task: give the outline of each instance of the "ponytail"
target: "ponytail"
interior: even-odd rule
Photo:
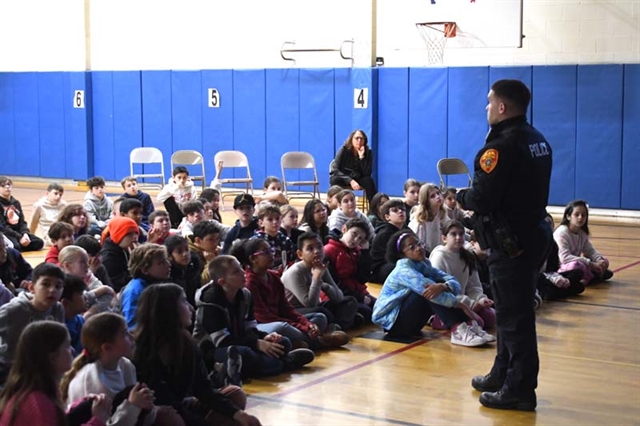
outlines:
[[[70,370],[66,372],[61,381],[60,386],[60,390],[61,396],[63,403],[69,402],[70,403],[75,401],[67,401],[68,397],[68,392],[70,383],[80,370],[85,366],[96,361],[94,360],[85,348],[80,355],[77,356],[73,362],[72,366]]]

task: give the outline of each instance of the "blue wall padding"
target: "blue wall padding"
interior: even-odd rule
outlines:
[[[448,105],[448,134],[447,157],[461,158],[467,165],[473,175],[475,156],[483,145],[488,128],[486,113],[487,97],[489,85],[489,67],[469,67],[467,68],[449,68]],[[457,182],[452,179],[452,183]]]
[[[640,105],[640,65],[636,64],[632,65],[628,64],[624,66],[624,102],[622,159],[621,207],[624,209],[640,209]]]
[[[622,143],[623,67],[619,65],[602,65],[596,66],[580,65],[578,69],[577,104],[576,185],[576,197],[586,199],[592,207],[620,208],[620,195],[622,155]]]
[[[372,68],[352,68],[352,85],[351,92],[353,97],[355,89],[360,88],[368,88],[368,97],[367,101],[368,107],[360,109],[353,108],[352,113],[352,126],[353,130],[358,129],[362,129],[371,138],[373,127],[373,114],[375,102],[375,94],[376,92],[373,83]],[[372,146],[372,150],[377,147]]]
[[[14,156],[16,164],[16,174],[24,176],[37,176],[40,171],[40,158],[38,96],[38,73],[32,72],[14,73],[14,90],[13,94],[14,110],[15,152]]]
[[[332,157],[334,157],[336,152],[344,143],[350,133],[354,130],[352,116],[353,107],[352,68],[336,68],[334,72],[334,109],[335,113],[334,126],[334,145],[332,148],[326,147],[333,150]],[[329,170],[327,166],[322,172],[319,167],[319,174],[325,174],[328,180]]]
[[[408,177],[416,179],[422,182],[431,182],[438,183],[437,164],[439,159],[446,157],[447,151],[447,89],[448,73],[446,68],[410,68],[409,73],[409,136],[408,159]]]
[[[39,175],[60,178],[65,177],[65,149],[65,113],[64,102],[73,103],[72,97],[65,96],[63,72],[46,72],[37,74],[38,78],[38,107],[39,119],[40,166]]]
[[[113,93],[114,161],[114,174],[113,179],[117,181],[130,174],[129,155],[132,149],[142,146],[142,119],[141,96],[141,75],[139,71],[114,71],[112,75]]]
[[[12,175],[17,174],[17,165],[15,159],[15,142],[14,119],[14,103],[13,99],[14,85],[14,73],[0,73],[0,149],[2,153],[2,161],[0,161],[0,174],[5,175]]]
[[[266,110],[265,70],[233,70],[234,83],[233,87],[234,109],[233,117],[234,129],[234,149],[241,151],[247,156],[254,181],[254,188],[261,188],[265,176],[266,163],[265,158],[266,152],[265,148],[266,136],[265,130]],[[234,171],[236,177],[245,177],[245,171],[239,169]]]
[[[228,150],[233,149],[233,74],[231,70],[203,70],[201,76],[203,99],[208,98],[208,89],[213,88],[217,89],[219,93],[219,108],[209,108],[206,101],[202,101],[202,152],[205,162],[207,185],[215,176],[215,170],[214,157],[216,152],[223,150]]]
[[[91,72],[64,72],[63,76],[65,132],[66,147],[65,152],[65,170],[64,177],[68,179],[84,180],[94,175],[94,146],[93,107],[94,103]],[[75,90],[85,90],[85,108],[73,108]]]
[[[281,177],[281,171],[280,162],[282,154],[289,151],[300,151],[300,131],[299,127],[300,115],[299,105],[300,101],[300,94],[299,69],[293,68],[289,69],[266,69],[266,175]],[[299,179],[299,173],[295,171],[287,171],[286,176],[290,181]]]
[[[171,80],[171,71],[142,71],[141,75],[142,79],[141,92],[142,96],[143,138],[143,146],[148,147],[156,147],[162,151],[166,178],[171,177],[170,162],[170,157],[172,153],[172,121]],[[150,166],[144,167],[144,173],[158,173],[158,167]],[[138,165],[134,170],[135,173],[142,173],[142,168]]]
[[[330,163],[334,156],[332,150],[334,143],[334,69],[300,69],[300,150],[311,153],[315,158],[321,190],[326,190],[329,186],[329,176],[327,171]]]
[[[409,120],[409,68],[381,68],[378,73],[378,161],[376,166],[378,174],[378,190],[391,195],[401,195],[404,182],[408,176]]]
[[[574,64],[565,66],[533,66],[533,93],[531,110],[533,115],[533,124],[546,138],[553,150],[553,164],[549,200],[550,205],[564,205],[575,198],[576,148],[576,107],[577,85],[577,68]]]
[[[113,92],[113,72],[109,71],[98,71],[92,73],[93,109],[94,151],[94,168],[95,174],[109,180],[115,179],[115,169],[114,130],[113,109],[114,105]]]
[[[200,71],[171,71],[171,78],[172,122],[172,153],[176,151],[190,149],[200,151],[202,150],[202,104],[206,99],[207,94],[202,92],[201,75]]]
[[[532,66],[491,66],[489,69],[489,89],[497,80],[506,79],[514,79],[522,81],[529,89],[531,92],[533,90],[532,83]],[[532,115],[531,105],[527,112],[527,118],[530,124],[531,123]]]

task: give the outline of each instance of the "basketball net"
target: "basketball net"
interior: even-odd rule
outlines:
[[[439,65],[443,63],[444,55],[444,51],[448,38],[452,38],[456,36],[456,22],[429,22],[425,23],[416,23],[416,26],[425,44],[427,52],[428,65]]]

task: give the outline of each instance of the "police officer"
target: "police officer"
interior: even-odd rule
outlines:
[[[539,366],[534,308],[533,304],[538,271],[552,238],[550,226],[544,220],[547,206],[552,162],[552,151],[544,136],[527,122],[526,114],[531,95],[525,84],[516,80],[499,80],[493,84],[488,95],[487,119],[491,128],[486,138],[486,142],[474,160],[474,180],[471,188],[458,192],[457,201],[466,209],[474,211],[475,225],[481,247],[489,249],[488,264],[497,318],[497,352],[491,372],[484,376],[477,376],[472,379],[472,386],[481,393],[480,404],[492,408],[534,411],[537,403],[535,391]]]

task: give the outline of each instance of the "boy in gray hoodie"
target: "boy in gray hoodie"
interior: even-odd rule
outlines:
[[[35,321],[50,320],[64,323],[64,310],[59,300],[63,291],[64,273],[58,266],[50,263],[40,263],[33,271],[32,280],[28,286],[28,292],[22,292],[8,303],[0,307],[0,385],[4,384],[14,360],[15,352],[20,335],[26,326]]]
[[[65,189],[58,183],[54,183],[49,184],[45,195],[33,204],[34,209],[30,224],[30,233],[35,234],[39,226],[41,229],[44,241],[47,246],[53,245],[48,235],[49,229],[53,223],[57,221],[60,214],[67,204],[62,198]]]
[[[87,184],[90,189],[85,196],[83,206],[89,216],[91,222],[89,232],[91,235],[100,234],[112,217],[114,209],[113,203],[109,198],[105,196],[105,187],[106,183],[101,176],[89,178]]]

